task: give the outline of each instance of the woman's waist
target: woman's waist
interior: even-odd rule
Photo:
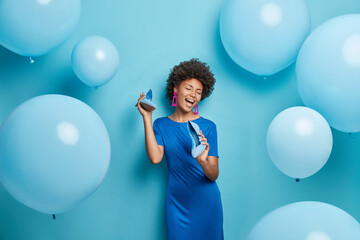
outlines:
[[[204,175],[198,176],[188,176],[172,174],[169,174],[168,177],[167,189],[173,189],[187,191],[211,190],[215,190],[219,191],[216,181],[212,181]]]
[[[177,182],[169,181],[167,187],[166,194],[167,198],[177,201],[185,201],[190,200],[193,202],[200,201],[209,201],[214,202],[221,201],[221,195],[218,187],[216,183],[217,182],[207,181],[193,183],[189,183],[185,184],[181,182]]]

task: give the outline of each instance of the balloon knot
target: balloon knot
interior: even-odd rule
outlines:
[[[354,137],[350,131],[349,136],[352,138],[350,139],[354,139]]]
[[[301,180],[298,178],[296,178],[295,181],[298,182]]]
[[[55,214],[52,214],[53,219],[55,220],[56,218]]]

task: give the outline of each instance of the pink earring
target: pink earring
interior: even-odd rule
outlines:
[[[174,92],[174,95],[172,101],[172,106],[177,106],[177,92]]]
[[[197,104],[194,109],[196,111],[193,113],[197,115],[198,113],[198,104]]]

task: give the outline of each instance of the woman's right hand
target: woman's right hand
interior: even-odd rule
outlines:
[[[136,105],[135,105],[138,109],[140,113],[143,117],[144,118],[146,118],[151,117],[152,113],[152,111],[148,111],[144,108],[141,106],[140,101],[145,98],[146,98],[145,94],[142,94],[140,91],[140,96]]]

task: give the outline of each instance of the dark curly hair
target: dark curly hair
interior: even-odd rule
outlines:
[[[175,86],[178,87],[182,81],[194,78],[198,80],[203,84],[203,88],[201,100],[202,100],[211,95],[211,94],[214,89],[214,85],[216,81],[212,72],[207,64],[200,61],[196,57],[188,61],[184,61],[177,65],[173,67],[172,71],[171,71],[167,80],[166,93],[166,99],[171,103],[172,101],[174,89]]]

